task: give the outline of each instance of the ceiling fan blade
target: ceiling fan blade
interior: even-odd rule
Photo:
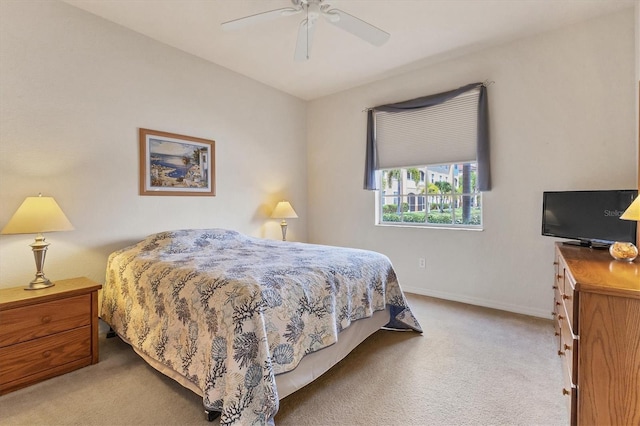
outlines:
[[[390,38],[390,34],[356,17],[338,9],[332,9],[322,13],[323,15],[330,23],[376,46],[381,46]]]
[[[272,20],[284,16],[288,16],[296,14],[300,12],[303,8],[281,8],[244,17],[222,23],[221,26],[224,30],[233,30],[245,27],[257,23]]]
[[[310,52],[315,31],[316,26],[313,22],[308,26],[308,19],[304,19],[299,26],[298,32],[298,36],[294,56],[295,61],[304,61],[308,60],[310,56]]]

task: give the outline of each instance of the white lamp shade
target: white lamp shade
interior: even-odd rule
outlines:
[[[69,221],[53,197],[39,197],[27,197],[2,230],[0,234],[27,234],[60,231],[67,231],[75,229]]]
[[[625,211],[620,217],[619,219],[640,221],[640,194]]]
[[[290,218],[298,218],[298,217],[295,211],[292,207],[290,203],[286,201],[280,201],[276,206],[271,216],[273,218],[285,219]]]

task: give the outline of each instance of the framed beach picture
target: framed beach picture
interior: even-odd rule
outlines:
[[[139,132],[140,162],[140,195],[215,196],[215,141],[193,137],[141,128]]]

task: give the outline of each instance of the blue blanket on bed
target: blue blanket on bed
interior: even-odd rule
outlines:
[[[278,409],[278,397],[274,375],[293,370],[305,355],[333,344],[338,340],[340,332],[354,321],[370,317],[376,311],[390,307],[392,315],[388,328],[422,330],[408,307],[389,259],[380,253],[363,250],[259,239],[228,230],[208,229],[165,232],[152,235],[137,244],[112,253],[109,257],[101,307],[101,318],[138,350],[183,376],[201,390],[206,409],[221,411],[221,425],[242,424],[271,424]]]

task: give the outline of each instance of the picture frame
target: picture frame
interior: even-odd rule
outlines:
[[[139,184],[139,194],[154,196],[215,196],[215,141],[172,133],[140,128],[139,133],[140,169]]]

